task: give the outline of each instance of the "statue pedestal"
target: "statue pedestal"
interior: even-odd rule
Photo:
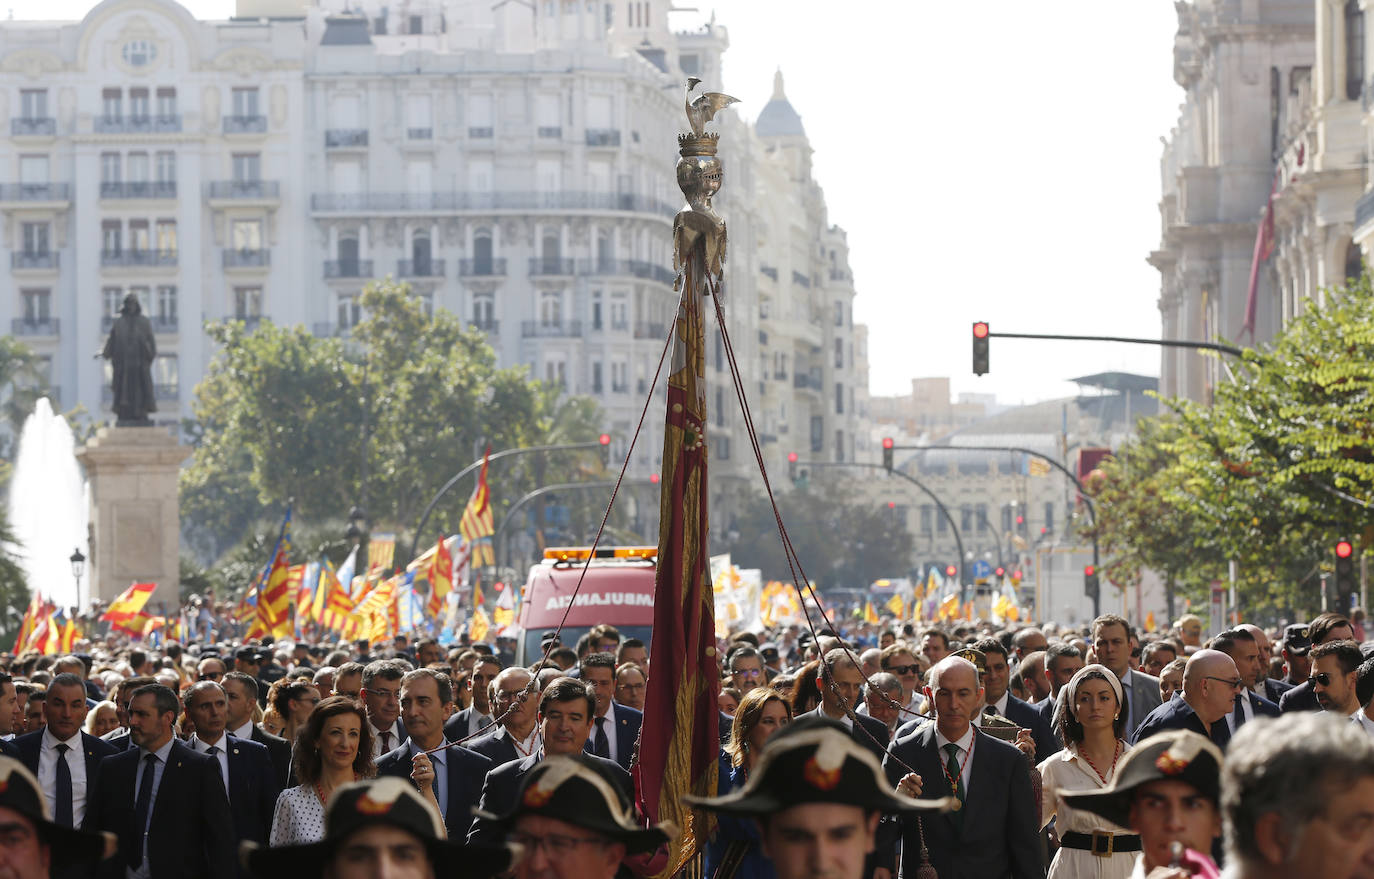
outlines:
[[[166,603],[167,610],[175,609],[179,593],[179,529],[178,476],[180,465],[192,451],[171,435],[166,427],[106,427],[75,454],[84,465],[90,489],[90,598],[110,601],[134,582],[156,582],[159,588],[152,601]]]

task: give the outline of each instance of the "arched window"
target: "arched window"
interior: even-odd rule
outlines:
[[[430,277],[431,265],[431,242],[427,233],[417,232],[412,239],[411,250],[412,270],[414,275],[418,277]]]
[[[343,237],[338,240],[338,252],[339,274],[343,277],[356,277],[359,273],[359,240],[354,237]]]
[[[493,240],[491,231],[485,228],[477,230],[474,235],[473,248],[474,274],[479,275],[489,275],[494,274],[493,267]]]
[[[1347,0],[1344,9],[1346,76],[1346,98],[1353,101],[1362,99],[1365,58],[1364,44],[1365,40],[1364,13],[1360,8],[1360,0]]]
[[[596,249],[598,272],[609,272],[613,263],[614,253],[611,235],[607,231],[602,231],[597,234]]]
[[[546,274],[558,274],[561,254],[560,239],[556,232],[546,232],[542,235],[540,252],[543,271]]]
[[[1346,246],[1344,276],[1347,282],[1356,282],[1363,276],[1364,268],[1362,255],[1360,247],[1352,242]]]

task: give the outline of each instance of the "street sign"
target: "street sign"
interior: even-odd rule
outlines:
[[[975,560],[972,565],[971,572],[974,579],[975,583],[981,584],[986,583],[988,579],[992,576],[992,567],[989,561],[983,560]]]

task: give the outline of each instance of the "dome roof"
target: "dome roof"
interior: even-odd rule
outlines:
[[[786,98],[784,91],[782,74],[780,70],[775,73],[773,96],[760,113],[755,124],[757,134],[763,137],[792,136],[806,137],[801,118]]]

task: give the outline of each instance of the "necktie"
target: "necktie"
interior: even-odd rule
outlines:
[[[220,749],[216,746],[210,746],[207,750],[207,754],[212,757],[220,768],[225,786],[226,794],[228,793],[228,778],[223,766],[219,763],[218,756]]]
[[[144,766],[135,807],[135,827],[138,834],[128,858],[130,866],[135,869],[141,867],[149,822],[152,800],[156,755],[149,753],[144,758]]]
[[[74,826],[73,805],[73,787],[71,771],[65,755],[70,749],[66,743],[60,743],[56,745],[57,754],[56,769],[55,802],[55,822],[69,828]]]
[[[607,734],[605,730],[606,717],[598,717],[596,720],[597,727],[594,739],[594,753],[598,756],[609,759],[609,744]]]
[[[943,747],[947,754],[946,769],[948,776],[948,780],[952,780],[952,792],[957,798],[960,808],[948,815],[957,827],[962,827],[963,816],[962,807],[966,795],[959,758],[959,746],[954,743],[949,743]]]
[[[391,738],[392,734],[390,731],[386,731],[381,734],[382,740],[382,744],[381,751],[383,754],[388,753],[391,749]]]
[[[1242,701],[1243,696],[1237,695],[1234,701],[1234,728],[1237,729],[1245,722],[1245,716]]]

